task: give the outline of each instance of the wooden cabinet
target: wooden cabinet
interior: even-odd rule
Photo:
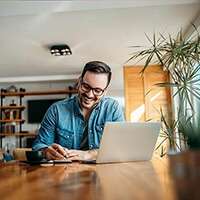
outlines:
[[[145,71],[143,75],[140,73],[143,67],[144,66],[128,66],[124,67],[124,71],[125,93],[125,105],[126,119],[129,121],[149,121],[147,120],[160,121],[160,109],[162,108],[163,113],[168,116],[171,115],[171,104],[170,89],[163,87],[155,87],[154,85],[157,83],[167,82],[169,79],[168,73],[162,70],[161,66],[157,65],[153,65],[148,67]]]
[[[14,136],[19,138],[20,142],[20,147],[22,146],[21,141],[22,137],[35,137],[36,135],[35,133],[31,133],[27,131],[23,131],[23,124],[25,123],[25,119],[23,117],[23,112],[26,108],[23,104],[22,100],[27,96],[49,95],[66,94],[70,96],[75,93],[77,93],[77,90],[70,87],[69,88],[69,89],[60,90],[42,91],[22,92],[9,92],[1,91],[0,96],[1,100],[0,109],[0,147],[2,147],[2,139],[3,137]],[[15,101],[19,103],[14,103],[8,104],[4,102],[8,97],[14,97],[18,99],[18,102],[17,100]]]

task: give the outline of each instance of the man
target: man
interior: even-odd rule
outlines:
[[[67,158],[71,160],[83,160],[94,159],[96,158],[105,123],[108,121],[124,121],[124,116],[122,110],[117,101],[109,97],[105,97],[106,92],[111,79],[111,68],[106,64],[99,61],[93,61],[86,64],[78,81],[78,95],[73,97],[72,98],[57,102],[50,107],[45,115],[40,127],[38,136],[34,142],[33,146],[33,150],[42,150],[47,159],[62,159]]]

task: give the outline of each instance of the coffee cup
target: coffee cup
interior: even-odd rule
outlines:
[[[26,151],[26,157],[28,161],[40,161],[44,159],[43,152],[41,151]]]

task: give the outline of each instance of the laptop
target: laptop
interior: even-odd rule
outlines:
[[[150,160],[152,156],[158,136],[160,131],[161,123],[159,122],[107,122],[105,126],[103,135],[101,140],[100,147],[98,152],[97,159],[92,161],[84,161],[84,163],[111,163],[120,162],[141,161]]]

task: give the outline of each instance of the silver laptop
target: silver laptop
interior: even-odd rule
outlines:
[[[120,162],[139,161],[150,160],[152,156],[155,146],[160,130],[161,122],[107,122],[105,126],[103,135],[101,141],[97,159],[95,163],[109,163]]]

